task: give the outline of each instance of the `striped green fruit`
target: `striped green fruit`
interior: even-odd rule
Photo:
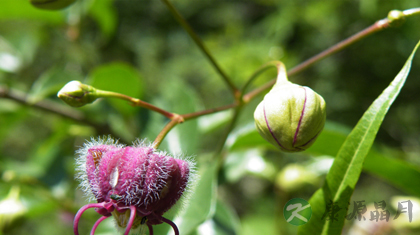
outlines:
[[[254,116],[256,127],[262,137],[282,151],[291,152],[303,151],[310,147],[323,129],[326,119],[326,108],[324,99],[318,94],[308,87],[295,84],[289,82],[284,68],[272,90],[268,93],[265,96],[254,112]]]

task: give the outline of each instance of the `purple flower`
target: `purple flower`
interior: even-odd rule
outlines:
[[[119,227],[126,228],[124,235],[128,234],[131,229],[146,225],[149,229],[149,233],[153,234],[152,225],[167,223],[174,229],[176,235],[180,234],[175,223],[161,216],[177,202],[187,187],[193,166],[190,161],[173,158],[164,153],[142,143],[137,143],[132,147],[119,144],[111,138],[101,138],[85,144],[84,148],[78,151],[79,156],[78,163],[78,177],[81,181],[81,186],[88,195],[97,200],[97,203],[89,204],[82,207],[77,213],[74,220],[74,233],[78,235],[78,223],[83,212],[90,208],[94,208],[102,216],[94,225],[91,231],[92,235],[101,221],[113,215]]]

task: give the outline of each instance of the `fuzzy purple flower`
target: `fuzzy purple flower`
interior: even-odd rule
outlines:
[[[88,143],[79,151],[78,170],[82,188],[93,198],[97,200],[97,203],[85,205],[77,213],[74,220],[74,233],[78,235],[78,223],[83,212],[90,208],[94,208],[102,216],[94,225],[91,231],[92,235],[101,221],[113,215],[117,222],[118,226],[125,229],[124,235],[128,235],[131,229],[145,226],[149,227],[149,234],[153,234],[152,224],[168,223],[174,230],[176,235],[180,234],[175,223],[161,216],[178,201],[186,189],[190,178],[193,165],[190,161],[170,157],[165,153],[159,152],[155,149],[142,143],[137,143],[132,147],[119,144],[110,138],[102,138]]]

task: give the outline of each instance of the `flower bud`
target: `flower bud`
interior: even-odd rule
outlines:
[[[398,10],[393,10],[389,12],[387,18],[391,27],[398,27],[402,25],[405,21],[405,16],[403,12]]]
[[[78,223],[82,214],[86,209],[95,208],[98,213],[106,217],[114,216],[119,227],[126,228],[126,235],[131,230],[143,225],[148,226],[151,235],[153,231],[151,226],[165,222],[172,226],[177,233],[176,225],[171,221],[161,216],[179,200],[187,188],[193,174],[193,164],[187,160],[174,158],[143,143],[139,143],[132,146],[124,146],[109,138],[105,139],[94,140],[79,151],[78,170],[82,186],[91,197],[99,203],[89,204],[81,208],[75,217],[74,228],[75,234],[78,235]],[[90,234],[94,234],[96,227],[103,219],[99,219]]]
[[[31,4],[37,8],[49,10],[60,10],[67,7],[76,1],[77,0],[30,0]]]
[[[266,140],[274,145],[282,151],[291,152],[296,152],[305,150],[311,146],[324,127],[326,119],[326,108],[324,99],[310,88],[304,86],[300,86],[287,81],[286,73],[283,65],[276,83],[270,92],[266,94],[262,102],[257,107],[254,113],[254,117],[257,129],[261,136]]]
[[[93,87],[82,83],[78,81],[72,81],[68,83],[57,93],[57,96],[69,105],[73,107],[80,107],[86,104],[91,103],[97,99],[98,97],[96,94],[96,89]]]

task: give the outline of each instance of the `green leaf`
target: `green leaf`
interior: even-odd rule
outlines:
[[[409,194],[415,195],[420,197],[420,182],[411,180],[415,178],[420,178],[420,168],[394,157],[377,148],[372,148],[367,155],[364,163],[363,170],[369,173],[385,180],[389,183]],[[341,146],[345,141],[351,130],[347,127],[337,123],[327,121],[323,131],[312,146],[303,153],[318,156],[336,156]],[[269,149],[276,150],[273,146],[263,139],[256,130],[253,123],[243,127],[232,133],[229,137],[228,146],[233,154],[241,150],[249,150],[250,147],[256,147],[264,149]],[[225,172],[233,172],[236,179],[242,173],[246,171],[245,169],[238,171],[236,169],[232,171],[228,168]],[[405,172],[402,176],[399,172]],[[393,148],[392,152],[397,152]]]
[[[263,156],[262,149],[257,148],[255,149],[249,149],[241,151],[230,151],[227,156],[223,166],[224,179],[230,183],[234,183],[240,180],[244,175],[249,174],[269,180],[271,180],[275,177],[276,173],[276,169],[273,164],[265,160],[262,156]]]
[[[89,74],[89,78],[87,84],[91,85],[98,89],[116,92],[136,98],[141,98],[143,91],[143,83],[141,77],[139,73],[136,69],[129,65],[124,63],[116,62],[97,67]],[[133,107],[126,101],[115,99],[108,99],[108,100],[114,108],[123,114],[128,115],[134,113],[139,109]]]
[[[372,145],[378,130],[389,108],[399,93],[409,73],[414,54],[420,44],[420,40],[402,69],[392,82],[374,102],[364,114],[341,147],[327,176],[323,187],[315,192],[309,202],[311,204],[313,213],[310,221],[299,228],[299,234],[341,234],[346,214],[349,201],[362,170],[363,163]],[[323,218],[326,207],[330,202],[342,209],[337,212],[338,221]]]
[[[261,137],[261,136],[256,129],[254,122],[253,122],[236,129],[232,132],[229,134],[227,142],[227,147],[231,151],[243,149],[247,149],[251,147],[258,147],[267,148],[275,150],[276,148],[271,144]]]
[[[196,187],[191,190],[192,195],[189,201],[187,201],[187,205],[185,209],[174,221],[177,225],[180,231],[180,234],[188,234],[195,230],[199,225],[208,219],[212,217],[215,211],[216,207],[216,199],[217,177],[218,161],[214,161],[203,166],[199,170],[199,181],[195,183]]]
[[[29,0],[4,0],[0,2],[0,20],[21,19],[33,20],[42,21],[54,24],[64,23],[64,15],[62,12],[56,11],[49,11],[41,10],[36,8],[31,5]]]
[[[214,223],[216,226],[215,230],[219,232],[216,234],[239,234],[240,228],[240,223],[239,219],[237,215],[229,205],[225,203],[220,200],[217,200],[216,209],[215,215],[214,215],[213,219]]]
[[[198,96],[191,87],[184,83],[183,80],[175,76],[170,79],[163,79],[159,88],[161,90],[161,94],[157,98],[152,100],[152,104],[167,111],[181,114],[194,112],[200,109]],[[175,126],[167,135],[160,146],[160,148],[170,152],[173,154],[185,154],[190,155],[197,152],[198,144],[199,146],[200,134],[198,128],[198,122],[196,118]],[[151,120],[147,124],[147,128],[143,136],[151,140],[153,140],[167,123],[170,120],[155,112],[151,112],[149,120]]]
[[[8,72],[17,72],[22,66],[23,62],[21,57],[17,50],[14,47],[8,40],[2,37],[0,37],[0,70],[2,70]]]
[[[382,155],[377,151],[371,151],[365,161],[364,166],[364,170],[370,173],[386,180],[393,185],[399,188],[407,193],[415,196],[420,197],[420,181],[412,179],[420,179],[420,169],[412,164],[406,162],[398,159],[386,157]]]
[[[372,147],[365,159],[363,170],[385,180],[389,183],[399,188],[409,194],[420,196],[420,182],[411,180],[416,178],[420,178],[420,168],[394,157],[388,153],[383,153],[386,151]],[[333,123],[329,123],[312,147],[307,150],[306,153],[317,155],[327,155],[334,156],[339,152],[339,147],[344,143],[346,138],[350,131],[347,131],[347,128]],[[404,171],[404,175],[400,173]],[[395,150],[391,149],[394,153]]]
[[[44,73],[35,81],[29,93],[29,97],[30,97],[28,101],[31,103],[36,103],[41,100],[51,95],[56,95],[59,90],[68,82],[72,80],[81,80],[82,78],[81,74],[69,69],[65,69],[64,66],[55,66]]]
[[[246,207],[251,207],[252,210],[245,214],[241,215],[241,223],[242,227],[240,235],[267,235],[290,234],[296,234],[288,231],[279,231],[279,228],[286,230],[289,224],[288,225],[283,216],[281,218],[276,215],[276,211],[272,208],[277,208],[278,204],[273,197],[264,196],[259,198],[258,202],[251,203]]]
[[[90,9],[89,10],[89,14],[96,20],[104,34],[109,37],[113,34],[116,28],[117,24],[117,14],[115,10],[115,6],[113,5],[114,1],[115,0],[94,0],[92,5]]]

